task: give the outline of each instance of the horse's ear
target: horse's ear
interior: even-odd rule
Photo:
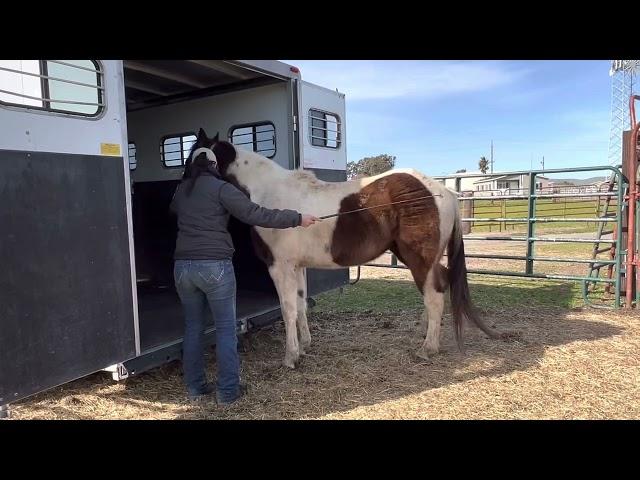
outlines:
[[[214,144],[219,142],[219,133],[218,131],[213,139],[213,142]]]
[[[197,139],[197,143],[201,145],[206,143],[207,141],[208,143],[208,138],[206,133],[203,128],[200,128],[198,132]]]

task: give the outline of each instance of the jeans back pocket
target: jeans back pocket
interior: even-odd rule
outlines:
[[[198,270],[198,274],[205,282],[209,284],[220,281],[223,276],[225,272],[225,267],[224,262],[218,262],[214,264],[209,264],[200,266]]]

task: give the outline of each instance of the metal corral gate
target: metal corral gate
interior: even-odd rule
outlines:
[[[583,298],[588,305],[601,308],[620,308],[624,276],[624,259],[626,255],[623,214],[627,205],[625,194],[629,183],[619,167],[600,166],[573,168],[507,172],[496,174],[462,174],[434,177],[453,190],[460,192],[462,223],[465,233],[469,233],[470,225],[481,226],[494,225],[505,233],[509,226],[526,225],[526,232],[514,235],[464,235],[465,243],[472,241],[501,241],[526,243],[526,255],[466,254],[467,258],[525,261],[525,268],[521,271],[501,271],[470,269],[468,273],[582,282]],[[601,184],[584,187],[560,185],[544,188],[539,181],[547,175],[595,172],[609,172],[609,179]],[[593,245],[591,259],[567,257],[541,256],[535,254],[536,244],[545,242],[583,244]],[[597,227],[594,237],[589,238],[570,235],[553,236],[538,232],[537,224],[554,223],[594,223]],[[466,192],[461,186],[463,179],[480,177],[492,186],[497,177],[526,179],[527,186],[520,185],[515,189],[506,186],[504,181],[498,184],[499,188],[488,188]],[[585,275],[570,275],[535,273],[535,262],[585,264]],[[589,199],[595,205],[594,216],[572,216],[566,212],[568,199],[585,201]],[[476,216],[473,208],[474,202],[500,201],[502,210],[495,216]],[[603,283],[610,302],[595,304],[590,299],[591,287]],[[521,203],[523,208],[518,217],[505,215],[507,200]],[[548,199],[552,202],[565,202],[562,213],[558,214],[558,210],[547,209],[548,216],[540,207]],[[365,266],[393,268],[406,268],[389,252],[391,256],[391,263],[370,263]],[[610,258],[602,259],[597,256],[608,252]],[[354,283],[361,277],[359,267],[357,277]]]

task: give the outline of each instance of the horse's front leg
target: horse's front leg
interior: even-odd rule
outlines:
[[[299,337],[300,353],[304,354],[306,349],[311,345],[311,338],[307,318],[307,297],[306,272],[304,268],[299,267],[296,269],[297,285],[297,321]]]
[[[297,320],[297,287],[298,283],[295,265],[288,262],[276,262],[268,269],[273,280],[277,290],[285,326],[286,336],[286,349],[283,364],[290,368],[295,368],[296,363],[299,359],[300,352],[299,347],[296,324]]]

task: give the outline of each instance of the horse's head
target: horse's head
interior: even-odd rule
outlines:
[[[191,164],[199,157],[205,157],[209,162],[213,163],[215,167],[223,178],[226,178],[230,165],[236,161],[237,153],[234,146],[228,142],[224,141],[219,141],[219,135],[217,132],[214,138],[209,138],[204,129],[200,127],[196,141],[193,145],[185,164],[185,177],[188,175]]]
[[[268,158],[249,150],[238,149],[231,143],[219,140],[218,134],[213,138],[209,138],[204,130],[200,128],[197,139],[190,152],[185,169],[185,176],[187,176],[189,165],[199,157],[204,161],[204,155],[211,162],[216,162],[216,167],[222,178],[239,188],[248,194],[257,185],[262,185],[269,182],[272,177],[284,169]]]

